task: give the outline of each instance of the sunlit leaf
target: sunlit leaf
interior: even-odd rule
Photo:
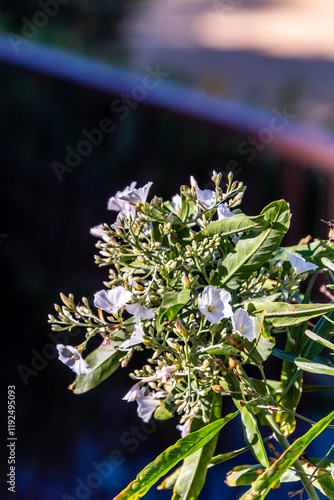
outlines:
[[[259,233],[255,231],[247,234],[239,240],[232,252],[229,252],[216,272],[211,284],[230,289],[235,289],[271,257],[278,247],[284,235],[288,230],[290,222],[290,212],[288,204],[283,199],[272,203],[263,209],[261,215],[271,225],[266,229]]]
[[[295,364],[301,369],[308,372],[317,374],[328,375],[334,376],[334,368],[324,364],[312,362],[304,358],[299,357],[295,359]]]
[[[179,440],[172,446],[168,448],[151,463],[144,468],[138,475],[136,479],[129,484],[120,494],[116,496],[114,500],[137,500],[146,494],[146,493],[158,480],[182,460],[193,454],[204,446],[230,421],[239,413],[238,411],[211,423],[199,430],[190,434]]]
[[[82,394],[94,388],[116,371],[116,370],[120,365],[120,358],[124,356],[124,352],[118,351],[115,349],[123,342],[111,342],[109,346],[100,346],[85,358],[91,367],[91,371],[85,375],[77,376],[72,387],[75,394]]]
[[[252,488],[247,491],[241,498],[240,500],[244,500],[252,495],[252,498],[259,500],[263,500],[269,492],[280,480],[282,476],[294,463],[312,441],[330,424],[334,417],[334,412],[332,412],[317,423],[305,434],[301,437],[295,440],[293,444],[276,460],[272,466],[268,469],[252,483]]]
[[[258,230],[260,231],[268,228],[271,223],[261,215],[252,217],[249,217],[244,214],[237,214],[232,217],[226,218],[221,220],[215,221],[211,223],[194,236],[194,240],[202,240],[205,238],[210,238],[216,235],[224,236],[228,236],[232,234],[254,230]]]

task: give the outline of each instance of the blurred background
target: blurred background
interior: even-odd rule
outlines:
[[[283,196],[290,203],[293,215],[291,229],[283,243],[293,244],[306,235],[327,238],[328,228],[320,219],[333,219],[334,153],[334,69],[333,3],[329,0],[175,0],[164,2],[124,0],[0,0],[0,125],[1,185],[0,250],[3,290],[2,313],[4,396],[9,385],[15,385],[17,405],[16,498],[25,500],[89,498],[96,500],[111,499],[153,458],[180,437],[174,420],[142,430],[135,405],[121,400],[132,383],[123,369],[91,392],[77,397],[66,389],[73,379],[72,373],[56,359],[47,318],[60,294],[73,292],[77,301],[99,290],[108,273],[94,264],[95,242],[88,229],[102,222],[114,222],[115,214],[107,211],[107,199],[135,179],[139,186],[153,180],[152,194],[170,198],[193,174],[202,188],[209,188],[212,170],[223,172],[223,179],[231,171],[248,186],[242,208],[249,215],[257,214],[268,203]],[[202,499],[236,499],[243,491],[224,487],[225,474],[238,460],[210,470]],[[115,451],[119,463],[97,486],[91,473]],[[328,399],[317,394],[312,401],[312,409],[302,406],[311,418],[321,418],[329,408]],[[220,453],[242,446],[242,436],[231,429],[220,439]],[[170,499],[170,493],[152,491],[146,498]],[[6,439],[6,396],[1,413],[3,434]],[[1,498],[12,498],[4,479],[1,485]],[[3,479],[8,469],[4,452]],[[137,426],[141,435],[131,442]],[[221,475],[218,494],[216,470]],[[226,413],[234,409],[226,402]],[[308,429],[301,424],[300,434]],[[80,343],[75,337],[69,343]]]

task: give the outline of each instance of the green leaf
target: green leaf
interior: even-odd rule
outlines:
[[[264,320],[264,327],[278,327],[295,325],[315,317],[320,316],[329,312],[334,311],[334,304],[331,303],[327,304],[291,304],[284,302],[273,302],[245,301],[248,314],[255,314],[256,311],[265,311]]]
[[[261,213],[264,218],[270,225],[267,229],[260,233],[255,231],[248,234],[239,240],[233,251],[227,255],[213,277],[212,284],[231,289],[235,289],[251,275],[255,271],[269,259],[278,247],[284,235],[288,230],[290,222],[290,212],[288,204],[283,200],[279,200],[265,207]]]
[[[294,363],[284,360],[282,366],[281,374],[282,392],[285,394],[280,403],[285,407],[292,412],[296,412],[302,394],[303,386],[303,372],[298,373],[298,369]],[[305,340],[304,332],[306,328],[306,323],[290,328],[290,335],[292,342],[288,339],[286,342],[285,351],[288,354],[294,354],[299,351]],[[281,412],[276,415],[276,421],[280,424],[280,428],[284,435],[284,436],[288,436],[295,430],[296,424],[296,420],[294,414],[289,412]]]
[[[225,381],[222,385],[224,389],[231,391],[231,396],[234,403],[240,412],[242,423],[245,443],[247,444],[255,458],[259,462],[265,467],[269,467],[269,462],[261,435],[258,428],[257,421],[253,413],[250,405],[240,406],[238,401],[244,399],[240,385],[240,383],[238,379],[230,373],[225,374]]]
[[[121,493],[114,498],[114,500],[137,500],[146,494],[149,489],[164,475],[176,465],[179,461],[184,459],[196,452],[204,446],[230,421],[240,412],[237,412],[230,414],[223,418],[209,424],[197,431],[191,433],[177,441],[174,445],[168,448],[151,463],[144,468],[138,475],[136,479],[129,484]]]
[[[306,330],[305,334],[311,339],[319,343],[325,347],[330,348],[328,349],[334,350],[334,344],[331,342],[330,342],[322,337],[313,332],[309,330]]]
[[[259,231],[269,228],[270,222],[260,215],[259,216],[249,217],[241,213],[242,214],[237,214],[232,217],[227,218],[217,221],[211,223],[194,236],[194,240],[202,240],[206,238],[211,238],[216,235],[224,236],[228,236],[232,234],[254,230],[259,230]]]
[[[322,257],[321,260],[322,264],[326,267],[332,271],[334,271],[334,264],[331,260],[326,257]]]
[[[205,483],[206,475],[208,466],[211,461],[218,440],[219,432],[217,432],[215,436],[204,446],[196,452],[185,459],[182,466],[180,473],[175,484],[172,500],[196,500]],[[209,421],[214,421],[219,419],[221,415],[222,400],[221,396],[213,392],[213,394],[206,398],[211,410],[210,413]],[[195,428],[200,425],[200,428],[204,426],[203,420],[195,419],[192,424],[191,431],[195,425]]]
[[[185,289],[180,292],[170,291],[165,293],[159,310],[157,321],[157,331],[159,332],[162,328],[162,323],[165,321],[169,322],[173,320],[181,309],[189,302],[190,298],[190,290]]]
[[[270,355],[275,345],[275,339],[267,334],[264,330],[263,326],[264,316],[264,312],[262,311],[255,315],[254,327],[254,331],[256,338],[255,340],[251,342],[246,339],[243,339],[244,351],[240,353],[242,360],[249,363],[253,364],[258,365],[262,364]]]
[[[175,395],[183,392],[187,387],[186,381],[183,378],[171,391],[162,403],[162,404],[158,406],[154,413],[154,418],[161,420],[167,420],[173,417],[175,412],[179,406],[175,402]]]
[[[333,461],[324,460],[323,462],[319,459],[309,459],[302,463],[304,469],[306,473],[310,475],[314,474],[314,478],[320,476],[323,474],[328,473],[327,475],[321,477],[313,482],[313,486],[319,489],[325,496],[331,500],[334,500],[334,480],[331,474],[334,472],[334,465]],[[320,464],[320,468],[315,472],[316,469]]]
[[[179,467],[171,474],[161,482],[159,486],[157,486],[158,491],[159,490],[168,489],[173,489],[178,478],[180,474],[182,467],[183,466]]]
[[[252,483],[252,488],[247,491],[241,498],[240,500],[245,500],[246,496],[254,495],[252,498],[259,500],[263,500],[274,486],[278,484],[282,476],[294,463],[312,441],[330,424],[334,417],[334,412],[331,413],[314,425],[308,432],[298,439],[282,454],[280,458],[276,460],[274,464],[268,469]]]
[[[324,364],[316,363],[312,362],[307,359],[299,357],[295,359],[295,363],[301,370],[317,374],[329,375],[334,376],[334,367],[330,367]]]
[[[287,361],[291,363],[294,363],[294,361],[297,356],[298,355],[288,352],[275,348],[272,350],[272,354],[276,357],[283,360]]]
[[[124,352],[119,351],[115,349],[123,342],[113,342],[108,346],[100,346],[86,357],[86,360],[91,368],[90,372],[81,376],[77,376],[73,384],[73,392],[76,394],[82,394],[94,388],[113,373],[114,373],[120,364],[120,358],[124,356]]]
[[[237,466],[227,473],[225,482],[228,486],[232,487],[239,486],[249,486],[258,478],[259,474],[263,473],[265,469],[261,464],[257,464],[252,466],[250,465],[245,465]]]
[[[316,325],[313,329],[313,332],[323,338],[326,338],[328,340],[334,335],[331,333],[334,328],[334,326],[332,322],[334,318],[334,311],[330,311],[327,315],[320,318]],[[315,342],[309,338],[305,343],[300,353],[300,356],[308,359],[313,360],[321,353],[324,348],[321,344]]]

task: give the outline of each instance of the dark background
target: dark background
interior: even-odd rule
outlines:
[[[16,385],[16,499],[61,499],[65,492],[75,498],[76,478],[84,482],[95,469],[93,463],[105,461],[113,450],[118,450],[124,462],[85,498],[100,500],[113,498],[149,461],[178,439],[177,420],[156,424],[155,432],[143,434],[135,451],[124,439],[124,433],[141,424],[136,412],[136,403],[128,404],[121,399],[132,384],[127,374],[134,366],[119,371],[93,391],[78,397],[66,389],[73,379],[72,372],[58,361],[52,349],[47,315],[53,312],[53,304],[60,301],[58,292],[73,293],[78,301],[84,296],[89,298],[102,287],[107,271],[94,265],[95,241],[88,229],[102,222],[113,222],[116,214],[107,211],[107,199],[135,179],[140,187],[149,181],[155,182],[149,194],[170,198],[193,174],[202,188],[210,186],[211,170],[225,171],[228,160],[237,160],[242,168],[238,178],[248,186],[243,203],[244,213],[256,214],[269,202],[284,196],[291,203],[293,215],[292,228],[284,243],[291,245],[310,232],[315,236],[325,236],[326,228],[318,221],[327,208],[326,176],[306,168],[303,175],[304,191],[297,199],[287,181],[300,168],[279,155],[266,151],[250,164],[238,157],[237,149],[243,135],[179,116],[174,113],[140,105],[123,122],[118,121],[115,129],[72,173],[65,173],[61,183],[50,165],[55,161],[64,162],[66,145],[75,147],[82,138],[81,130],[95,128],[101,119],[111,115],[110,104],[115,97],[1,64],[0,69],[1,92],[0,96],[1,136],[0,257],[2,271],[1,330],[3,339],[1,363],[4,383],[1,414],[4,443],[6,438],[6,393],[8,385]],[[91,47],[83,52],[105,55],[108,51],[103,41],[108,40],[118,58],[121,52],[117,25],[122,16],[128,15],[129,1],[124,10],[116,6],[118,2],[101,2],[94,15],[86,13],[95,10],[85,2],[74,2],[66,6],[53,31],[40,35],[40,41],[55,40],[61,31],[67,41],[69,27],[76,32],[78,47],[87,47],[89,40],[95,40]],[[238,460],[209,471],[207,484],[201,499],[232,498],[241,495],[241,490],[222,488],[226,473]],[[3,9],[2,22],[5,31],[19,31],[21,15],[29,16],[36,7],[36,2],[13,2],[0,2]],[[220,440],[219,453],[243,446],[240,424],[232,422]],[[312,400],[313,418],[319,418],[331,409],[320,395]],[[170,498],[170,493],[152,490],[147,499]],[[2,480],[1,498],[12,498]],[[8,469],[5,452],[2,473],[4,479]],[[232,405],[226,401],[225,412],[233,411]],[[301,425],[299,433],[305,432],[308,427]],[[248,454],[244,463],[253,461]],[[106,16],[112,20],[106,27]],[[76,337],[69,342],[79,344]]]

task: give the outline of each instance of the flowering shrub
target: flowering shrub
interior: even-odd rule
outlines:
[[[305,240],[287,249],[279,246],[289,227],[291,213],[284,199],[271,203],[258,216],[247,216],[239,208],[245,189],[241,182],[233,181],[231,173],[224,191],[220,185],[221,175],[214,172],[212,179],[216,189],[199,189],[194,179],[168,202],[156,197],[147,202],[152,182],[140,188],[134,183],[108,200],[108,209],[119,212],[114,223],[95,226],[90,233],[98,237],[96,263],[109,268],[109,275],[103,289],[95,293],[92,305],[85,297],[78,305],[72,296],[61,295],[63,306],[55,305],[57,317],[48,316],[54,331],[83,327],[86,332],[84,341],[77,347],[58,345],[59,359],[78,375],[70,388],[78,395],[98,385],[119,367],[126,367],[137,350],[148,352],[147,364],[129,374],[135,382],[123,399],[137,404],[138,416],[146,423],[153,417],[163,421],[178,415],[181,438],[144,469],[130,485],[118,495],[117,499],[138,499],[175,466],[180,465],[159,487],[174,489],[173,499],[196,499],[204,485],[207,469],[249,450],[253,453],[254,464],[237,467],[227,474],[226,484],[250,486],[242,499],[263,498],[282,481],[301,481],[310,499],[319,498],[315,488],[334,499],[333,461],[328,460],[333,445],[322,460],[307,458],[303,453],[310,442],[332,422],[334,411],[316,423],[296,413],[303,388],[303,371],[334,375],[330,361],[318,358],[324,347],[334,349],[329,339],[333,328],[334,303],[311,303],[311,294],[317,274],[321,273],[333,287],[333,270],[334,244],[330,242]],[[219,432],[233,419],[239,419],[244,433],[245,448],[214,456]],[[264,363],[270,355],[283,360],[280,380],[266,379]],[[311,423],[310,431],[290,444],[287,438],[295,429],[297,417]],[[91,338],[96,335],[102,335],[102,344],[83,360],[82,354]],[[260,432],[258,422],[271,428],[271,436],[283,450],[277,451]],[[222,406],[224,397],[232,398],[236,411],[226,415]],[[286,350],[275,348],[275,339],[286,335]],[[246,375],[249,364],[258,368],[258,378]],[[309,387],[308,391],[319,390],[319,386]]]

